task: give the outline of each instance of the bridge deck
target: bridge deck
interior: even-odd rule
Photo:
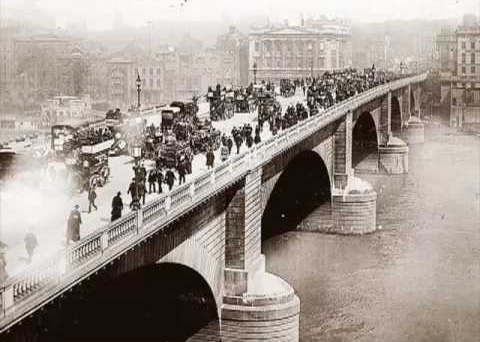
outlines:
[[[76,244],[60,251],[44,261],[27,269],[3,284],[1,310],[3,317],[0,322],[0,329],[3,330],[37,309],[54,297],[126,251],[134,245],[163,227],[174,219],[184,214],[209,197],[220,191],[245,175],[249,170],[265,163],[276,155],[291,147],[320,129],[344,116],[348,110],[352,110],[392,90],[403,87],[410,83],[423,81],[427,75],[418,75],[374,88],[334,106],[319,115],[309,118],[271,138],[265,140],[260,144],[247,151],[243,152],[238,156],[232,156],[226,163],[218,163],[214,170],[207,171],[201,167],[205,159],[201,156],[195,161],[198,173],[191,176],[186,184],[155,200],[151,200],[138,214],[143,221],[143,225],[138,223],[135,213],[125,214],[121,219],[112,224],[104,225],[105,212],[92,213],[92,221],[85,224],[93,232]],[[109,202],[112,196],[118,189],[112,176],[112,192],[97,203],[110,207]],[[50,228],[63,239],[65,221],[61,220]],[[119,168],[128,167],[123,160],[119,158]],[[130,177],[126,177],[120,185],[127,184]],[[281,101],[295,101],[298,99],[290,98]],[[104,227],[94,229],[98,223]],[[230,123],[222,123],[226,128]]]

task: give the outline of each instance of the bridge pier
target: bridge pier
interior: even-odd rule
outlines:
[[[379,156],[378,166],[380,173],[395,174],[401,174],[408,173],[408,154],[409,150],[407,144],[399,138],[394,137],[390,137],[386,145],[380,145],[378,150]]]
[[[376,230],[376,201],[377,195],[369,183],[358,178],[353,175],[353,169],[350,172],[342,177],[335,175],[335,187],[332,191],[332,226],[329,232],[345,235],[353,235],[369,233]],[[336,182],[340,177],[341,181]]]
[[[299,320],[300,302],[293,289],[289,284],[280,278],[265,271],[265,262],[264,257],[261,253],[261,177],[262,171],[260,167],[247,175],[244,185],[235,192],[227,208],[226,219],[225,281],[223,303],[221,313],[221,342],[246,341],[255,341],[270,342],[278,341],[299,342]]]
[[[410,116],[410,117],[401,134],[400,135],[401,139],[405,141],[409,145],[415,144],[419,144],[424,143],[424,125],[422,121],[418,118],[414,116]]]

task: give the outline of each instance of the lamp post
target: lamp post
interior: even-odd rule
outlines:
[[[133,154],[135,164],[133,168],[134,169],[135,179],[135,194],[133,200],[132,206],[133,210],[137,210],[140,209],[139,187],[141,179],[141,172],[140,163],[142,152],[142,150],[140,146],[137,145],[133,147],[132,156]]]
[[[137,89],[137,108],[140,109],[140,99],[141,87],[142,81],[140,77],[139,73],[137,73],[136,83]]]
[[[253,66],[254,80],[254,84],[256,84],[256,79],[257,67],[257,63],[255,62],[254,61]]]

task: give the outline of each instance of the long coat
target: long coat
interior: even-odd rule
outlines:
[[[117,219],[121,217],[122,212],[123,208],[123,201],[121,197],[117,195],[113,198],[112,203],[111,220],[112,222]]]
[[[72,240],[77,242],[80,238],[80,224],[82,223],[81,216],[80,212],[75,209],[71,211],[68,221],[67,240],[68,241]]]

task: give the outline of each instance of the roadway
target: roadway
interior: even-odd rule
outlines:
[[[88,203],[87,194],[69,193],[65,184],[58,180],[51,180],[43,169],[27,175],[19,175],[8,181],[0,191],[1,200],[0,221],[0,232],[2,241],[8,245],[6,251],[7,271],[10,276],[17,274],[28,266],[27,255],[23,239],[28,231],[32,230],[36,236],[39,243],[33,258],[33,264],[39,263],[65,247],[65,237],[68,216],[75,204],[79,204],[83,222],[80,230],[81,236],[85,236],[110,223],[111,202],[116,192],[121,191],[125,207],[123,215],[129,212],[130,197],[126,192],[133,176],[133,159],[127,155],[109,158],[111,173],[108,181],[102,188],[98,188],[96,203],[98,209],[88,213]],[[233,126],[241,126],[246,123],[253,123],[256,119],[256,113],[236,113],[233,118],[223,121],[214,121],[213,126],[224,133],[229,134]],[[187,182],[192,178],[206,171],[206,158],[204,154],[199,154],[194,157],[192,168],[193,173],[186,177]],[[278,97],[284,112],[288,104],[293,104],[305,99],[300,90],[295,96],[288,98]],[[266,126],[261,135],[262,141],[271,137],[271,133]],[[154,165],[153,161],[145,160],[144,164],[149,171]],[[159,197],[159,194],[147,194],[147,202]],[[215,164],[220,163],[220,152],[218,149],[215,153]],[[200,107],[200,116],[206,115],[206,107],[203,103]],[[240,152],[246,151],[247,147],[243,144]],[[166,184],[162,190],[167,191]],[[179,186],[177,180],[174,186]]]

